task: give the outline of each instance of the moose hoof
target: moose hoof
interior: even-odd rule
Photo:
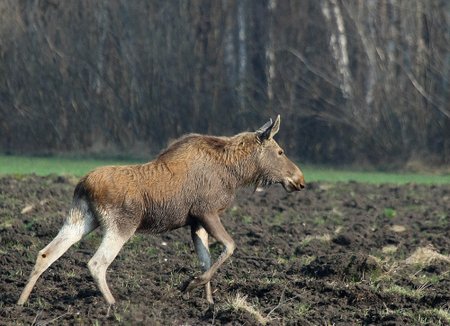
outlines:
[[[206,280],[200,276],[199,277],[195,277],[189,281],[184,283],[181,288],[183,292],[188,293],[192,291],[194,289],[198,287],[207,283],[209,281],[207,280]]]
[[[207,301],[209,306],[209,309],[214,309],[215,305],[214,300],[211,298],[206,298]]]
[[[190,293],[188,292],[183,292],[181,295],[182,299],[186,301],[188,301],[190,298]]]
[[[187,289],[190,284],[192,280],[192,278],[189,279],[185,281],[179,286],[179,290],[184,293],[188,292]]]

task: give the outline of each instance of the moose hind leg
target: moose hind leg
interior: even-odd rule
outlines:
[[[128,239],[132,236],[133,232],[125,236],[113,231],[106,231],[100,246],[94,255],[88,263],[88,266],[92,276],[97,284],[106,301],[111,305],[115,304],[115,300],[106,282],[106,271],[121,249]]]
[[[223,226],[218,215],[209,215],[201,218],[200,221],[202,225],[208,233],[225,246],[225,248],[221,255],[217,259],[208,270],[198,277],[194,278],[188,285],[184,291],[189,292],[195,288],[199,286],[207,284],[211,280],[212,276],[216,273],[220,266],[233,254],[235,248],[235,244],[232,238],[227,232]]]
[[[74,243],[78,242],[81,238],[95,229],[98,225],[91,214],[88,212],[77,211],[77,209],[73,208],[70,213],[69,217],[66,222],[57,235],[46,247],[39,251],[34,268],[31,273],[27,284],[22,292],[17,304],[22,305],[26,302],[34,286],[38,279],[45,270],[68,250]],[[81,218],[74,218],[74,214],[78,214],[81,213],[84,215],[77,215]]]
[[[200,261],[203,272],[206,272],[211,266],[211,260],[209,250],[208,237],[208,233],[201,225],[196,225],[191,227],[191,233],[196,253]],[[205,284],[205,293],[207,301],[211,304],[215,303],[212,296],[211,283],[209,282]]]

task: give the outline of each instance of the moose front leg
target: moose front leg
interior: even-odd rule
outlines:
[[[209,283],[214,274],[215,274],[221,265],[231,256],[234,251],[235,247],[235,243],[231,237],[227,232],[223,226],[218,215],[214,214],[215,215],[210,215],[199,218],[199,221],[202,227],[206,230],[208,234],[212,236],[218,241],[226,247],[219,257],[209,269],[200,276],[194,278],[187,286],[185,290],[187,292],[191,292],[195,288]],[[211,302],[212,300],[212,294],[211,296]]]
[[[196,224],[191,226],[191,234],[196,252],[201,264],[202,271],[205,272],[210,269],[211,265],[211,260],[209,251],[208,234],[206,230],[199,224]],[[211,304],[215,303],[214,302],[212,296],[211,283],[209,282],[205,284],[205,293],[207,301]]]

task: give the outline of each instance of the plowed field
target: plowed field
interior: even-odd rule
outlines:
[[[128,242],[108,270],[107,279],[118,304],[109,309],[90,275],[86,264],[100,243],[101,230],[97,230],[75,245],[42,275],[24,307],[15,304],[33,267],[37,253],[56,235],[67,213],[76,180],[63,177],[0,177],[0,324],[161,324],[168,325],[247,324],[347,325],[351,324],[376,325],[446,325],[450,323],[450,257],[450,185],[438,186],[414,185],[370,185],[355,183],[312,183],[302,192],[287,195],[281,187],[275,186],[263,192],[241,191],[222,218],[223,223],[238,245],[233,257],[220,269],[212,282],[216,304],[209,307],[200,288],[187,299],[180,291],[180,285],[201,271],[187,229],[180,229],[164,235],[137,235]],[[223,248],[211,240],[212,257],[217,257]]]

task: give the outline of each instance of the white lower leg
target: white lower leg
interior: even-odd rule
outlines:
[[[100,246],[95,254],[88,263],[88,266],[91,273],[98,286],[106,301],[111,305],[115,304],[115,300],[107,284],[106,277],[106,271],[109,266],[115,258],[124,244],[129,238],[131,236],[124,237],[117,234],[110,233],[105,235]]]
[[[86,213],[83,219],[78,220],[78,223],[65,224],[54,239],[43,249],[38,254],[35,265],[26,286],[22,292],[17,304],[22,305],[26,302],[36,282],[40,276],[47,268],[67,251],[73,244],[77,242],[85,235],[89,233],[97,227],[97,224],[91,215]],[[72,215],[75,210],[72,210]]]
[[[35,265],[31,274],[29,280],[20,297],[17,303],[22,306],[27,300],[36,282],[40,276],[49,266],[66,252],[70,247],[72,245],[81,239],[81,235],[79,234],[68,232],[63,228],[57,236],[52,242],[39,252],[36,261]]]

